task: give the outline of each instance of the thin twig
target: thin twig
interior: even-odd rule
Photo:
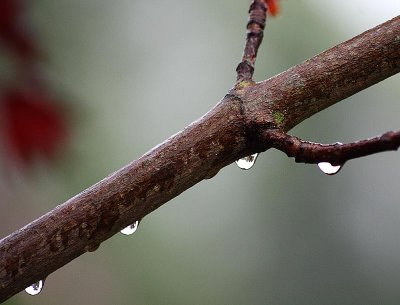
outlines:
[[[265,26],[266,18],[267,6],[265,2],[261,0],[254,0],[251,5],[249,11],[249,20],[247,24],[247,28],[246,41],[245,47],[241,63],[236,67],[237,75],[237,83],[244,81],[251,81],[254,71],[254,66],[258,50],[263,38],[263,33]]]
[[[389,131],[379,136],[346,144],[339,143],[329,144],[323,144],[304,141],[294,136],[289,135],[282,131],[277,129],[273,129],[271,130],[265,131],[263,135],[264,139],[270,146],[286,153],[288,157],[294,157],[296,162],[301,163],[309,163],[314,164],[322,162],[328,162],[333,165],[343,165],[346,161],[384,151],[397,150],[400,145],[400,132]]]

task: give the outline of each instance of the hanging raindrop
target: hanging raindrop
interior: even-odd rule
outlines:
[[[134,233],[137,229],[138,227],[139,221],[135,221],[132,225],[130,225],[122,230],[120,232],[125,235],[130,235]]]
[[[27,293],[31,295],[36,295],[40,293],[43,287],[44,283],[44,281],[42,280],[39,281],[33,284],[25,289],[26,293]]]
[[[245,170],[247,170],[253,167],[256,161],[258,154],[259,153],[255,153],[255,154],[250,155],[236,161],[237,166],[242,169]]]
[[[320,162],[319,164],[318,162],[318,167],[319,167],[321,171],[328,175],[333,175],[339,172],[342,167],[342,165],[333,166],[328,162]]]

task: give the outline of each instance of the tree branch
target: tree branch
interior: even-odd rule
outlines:
[[[232,89],[226,97],[204,116],[144,155],[31,223],[0,241],[0,303],[31,284],[38,281],[82,254],[96,249],[102,242],[134,222],[141,219],[163,204],[200,181],[212,177],[223,167],[244,156],[267,149],[263,134],[270,129],[288,130],[305,119],[339,101],[400,71],[400,18],[397,17],[327,51],[275,77],[257,84],[250,82]]]
[[[237,73],[237,83],[239,84],[244,81],[251,81],[254,71],[254,66],[259,46],[261,45],[263,37],[263,32],[265,27],[267,7],[266,3],[262,0],[254,0],[251,5],[249,11],[249,20],[247,24],[247,29],[245,49],[244,50],[241,63],[240,62],[236,69]]]
[[[286,132],[304,120],[332,105],[364,89],[385,79],[400,71],[400,17],[398,16],[326,51],[276,76],[253,85],[244,86],[234,93],[243,101],[244,111],[247,115],[247,121],[257,125],[267,124],[272,119],[278,127]]]
[[[400,143],[400,132],[388,132],[376,137],[355,142],[346,144],[339,143],[329,144],[323,144],[303,141],[296,137],[291,136],[280,130],[274,130],[272,129],[264,132],[263,136],[270,147],[275,148],[286,153],[288,157],[294,157],[296,162],[301,163],[309,163],[314,164],[324,162],[328,162],[332,165],[343,165],[346,161],[380,152],[399,149]]]

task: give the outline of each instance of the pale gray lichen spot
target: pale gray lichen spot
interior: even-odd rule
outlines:
[[[222,150],[223,152],[224,146],[218,141],[212,141],[210,144],[210,148],[217,156]]]
[[[299,74],[295,73],[296,74],[291,75],[286,81],[284,85],[286,86],[297,87],[295,88],[301,87],[305,87],[305,83],[301,76]]]

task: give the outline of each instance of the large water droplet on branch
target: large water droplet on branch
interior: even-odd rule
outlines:
[[[125,235],[130,235],[134,233],[137,229],[138,227],[139,221],[135,221],[132,225],[130,225],[122,230],[120,232]]]
[[[321,171],[328,175],[333,175],[339,172],[342,167],[342,165],[333,166],[328,162],[320,162],[319,164],[318,162],[318,167],[319,167]]]
[[[236,161],[237,166],[242,169],[245,170],[247,170],[253,167],[256,161],[258,154],[259,153],[255,153],[255,154],[250,155]]]
[[[27,293],[31,295],[36,295],[40,293],[43,287],[44,283],[44,281],[42,280],[39,281],[33,284],[25,289],[26,293]]]

